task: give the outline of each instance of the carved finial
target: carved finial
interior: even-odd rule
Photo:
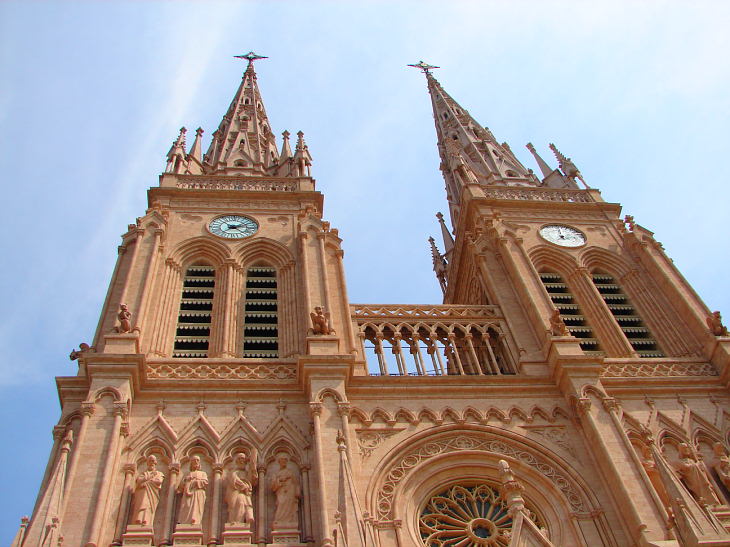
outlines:
[[[449,231],[445,223],[442,212],[437,212],[436,217],[439,222],[443,238],[445,251],[444,256],[450,255],[450,254],[454,247],[454,240],[452,235]]]
[[[310,314],[312,324],[311,333],[313,335],[332,335],[336,332],[332,329],[330,313],[325,311],[321,306],[317,306]]]
[[[280,415],[284,416],[283,415],[287,406],[283,399],[279,399],[279,401],[276,407]]]
[[[417,63],[413,64],[409,64],[406,66],[417,68],[421,70],[424,74],[429,75],[431,70],[440,68],[439,66],[431,65],[421,60]]]
[[[246,404],[244,402],[240,401],[235,405],[234,409],[235,408],[240,418],[241,417],[242,417],[246,408]]]
[[[718,311],[714,311],[707,317],[706,321],[709,329],[711,333],[715,336],[728,336],[728,329],[724,325],[722,321],[721,313]]]
[[[433,237],[429,237],[429,242],[432,256],[433,268],[443,292],[445,292],[447,287],[447,272],[448,264],[436,245]]]
[[[633,232],[635,228],[636,225],[634,221],[634,217],[631,215],[626,215],[624,218],[624,222],[627,226],[629,231]]]
[[[196,408],[199,414],[202,415],[207,406],[203,401],[200,401],[196,406]]]

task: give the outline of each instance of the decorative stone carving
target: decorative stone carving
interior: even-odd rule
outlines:
[[[201,470],[201,462],[199,456],[193,456],[190,461],[190,471],[183,479],[179,485],[178,490],[182,495],[178,517],[178,523],[199,526],[200,527],[205,506],[208,481],[207,473]]]
[[[279,468],[272,477],[271,484],[271,489],[275,496],[276,508],[272,527],[272,531],[281,530],[290,530],[299,528],[299,501],[301,497],[301,487],[299,479],[296,473],[290,469],[290,458],[288,454],[284,452],[280,452],[276,457]]]
[[[325,311],[322,307],[318,306],[314,308],[314,312],[310,313],[312,324],[311,334],[318,335],[331,335],[335,333],[331,325],[331,320],[330,313]]]
[[[148,363],[146,370],[148,378],[153,379],[204,379],[217,380],[221,379],[244,380],[274,380],[278,381],[287,380],[295,380],[297,376],[296,365],[279,364],[275,365],[223,364],[155,363]]]
[[[404,430],[403,428],[393,428],[395,429],[361,430],[356,431],[358,445],[360,449],[360,454],[364,460],[365,459],[370,456],[372,452],[384,442],[387,438]]]
[[[131,320],[131,315],[126,304],[120,304],[120,310],[117,317],[120,324],[115,328],[115,332],[122,333],[128,333],[132,331]]]
[[[719,311],[715,311],[706,318],[708,327],[711,333],[716,336],[728,336],[728,330],[722,322],[721,314]]]
[[[226,483],[226,492],[225,499],[228,509],[227,524],[252,523],[254,519],[252,496],[253,490],[258,480],[256,451],[253,451],[251,459],[244,453],[239,453],[234,457],[235,468],[229,474]]]
[[[717,474],[719,479],[726,488],[730,491],[730,459],[728,456],[728,452],[722,443],[716,442],[713,446],[713,451],[716,458],[713,468]]]
[[[601,377],[670,377],[675,376],[679,377],[684,376],[717,376],[719,372],[709,363],[686,363],[679,362],[675,363],[666,363],[654,364],[640,363],[618,364],[608,364],[601,373]]]
[[[136,479],[132,505],[131,519],[134,524],[145,526],[147,525],[152,526],[157,508],[159,503],[161,486],[164,479],[164,474],[157,469],[157,458],[153,455],[149,455],[146,461],[147,467],[146,471],[139,474]]]
[[[73,350],[70,352],[69,359],[73,361],[83,356],[84,353],[91,350],[92,352],[95,348],[90,346],[86,343],[79,343],[79,350]]]
[[[570,333],[567,327],[563,321],[561,317],[560,311],[558,309],[554,309],[549,319],[550,323],[550,333],[554,336],[570,336]]]
[[[531,467],[551,481],[565,496],[573,511],[583,512],[587,510],[584,501],[569,479],[553,466],[548,460],[507,443],[502,438],[495,438],[485,433],[477,434],[458,434],[424,442],[399,458],[390,469],[376,494],[377,519],[382,520],[392,520],[393,500],[397,485],[408,476],[412,469],[431,458],[452,452],[467,450],[488,452],[491,456],[500,455],[512,457]]]
[[[711,485],[704,468],[704,464],[698,460],[693,451],[687,443],[681,443],[679,446],[679,461],[676,467],[676,470],[682,481],[695,499],[702,505],[721,505]]]

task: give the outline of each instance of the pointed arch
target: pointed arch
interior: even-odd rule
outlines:
[[[624,258],[617,254],[602,248],[590,246],[583,250],[579,257],[582,266],[586,267],[589,271],[602,270],[608,273],[621,277],[629,273],[631,267]]]
[[[251,266],[258,261],[262,261],[278,270],[289,264],[294,262],[294,257],[289,249],[281,243],[273,239],[262,237],[257,237],[245,241],[233,250],[233,256],[239,263],[245,267]]]
[[[578,263],[574,256],[545,245],[540,245],[533,248],[528,252],[528,256],[537,271],[548,270],[567,276],[578,268]]]
[[[230,257],[230,252],[228,247],[211,236],[206,235],[190,239],[180,243],[170,252],[170,258],[177,264],[184,268],[192,264],[197,261],[207,262],[212,266],[218,268]]]

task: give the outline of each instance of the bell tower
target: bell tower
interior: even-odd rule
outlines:
[[[572,161],[551,144],[559,166],[555,169],[528,143],[540,174],[536,174],[446,92],[425,62],[414,65],[424,72],[432,105],[447,202],[446,214],[436,214],[444,252],[431,237],[428,243],[444,302],[418,305],[348,302],[340,234],[323,219],[323,198],[312,175],[312,158],[301,131],[292,147],[287,130],[277,147],[253,66],[265,58],[250,51],[240,85],[204,153],[202,128],[189,147],[184,127],[171,146],[159,184],[148,190],[148,209],[125,231],[94,339],[70,353],[79,370],[75,376],[56,378],[62,415],[53,430],[54,443],[32,517],[23,519],[12,547],[120,546],[434,547],[448,544],[557,547],[730,545],[730,338],[718,312],[710,312],[677,270],[651,232],[601,197]]]

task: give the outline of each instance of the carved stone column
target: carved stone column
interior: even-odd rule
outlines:
[[[635,357],[636,353],[629,342],[596,288],[588,268],[581,267],[576,269],[567,277],[574,287],[580,306],[587,317],[589,325],[594,329],[599,340],[603,345],[609,357]]]
[[[154,279],[157,277],[157,266],[159,255],[160,241],[164,230],[158,228],[154,230],[154,239],[150,253],[142,289],[138,299],[139,303],[139,307],[136,311],[135,323],[134,324],[135,329],[142,329],[145,325],[145,318],[149,304],[149,291]]]
[[[340,300],[343,305],[343,320],[345,324],[345,328],[347,344],[350,353],[356,354],[356,343],[353,325],[350,313],[349,304],[349,299],[346,286],[346,280],[343,260],[344,254],[344,250],[336,249],[335,254],[337,259],[338,273],[338,277],[340,288]]]
[[[119,441],[122,427],[122,420],[126,417],[127,411],[127,405],[123,402],[115,402],[113,408],[114,420],[111,434],[106,451],[106,456],[104,460],[99,491],[96,502],[93,507],[93,513],[85,547],[98,547],[102,530],[102,524],[103,518],[106,513],[113,469],[118,452]]]
[[[136,467],[134,463],[128,463],[123,466],[124,475],[124,482],[120,499],[113,543],[116,544],[120,544],[125,527],[127,514],[129,509],[129,503],[133,488],[133,483]]]
[[[257,530],[257,542],[260,547],[265,547],[266,543],[266,465],[260,465],[258,468],[258,503],[257,512],[255,518],[255,522]]]
[[[152,327],[154,333],[152,341],[150,343],[150,351],[156,355],[161,357],[165,357],[169,355],[169,351],[172,346],[169,336],[172,327],[171,322],[176,319],[176,313],[179,307],[182,269],[180,265],[170,258],[165,261],[165,274],[160,290],[160,303],[159,311]]]
[[[218,462],[213,464],[213,491],[212,500],[213,504],[211,508],[210,517],[210,533],[208,541],[208,544],[215,543],[219,540],[219,526],[221,501],[221,486],[223,470],[223,464]]]
[[[312,530],[311,507],[311,502],[310,498],[311,494],[311,490],[309,480],[309,471],[311,467],[309,464],[303,464],[301,467],[303,495],[303,510],[304,518],[302,536],[304,542],[309,542],[314,541],[314,535]]]
[[[83,402],[81,405],[82,418],[75,444],[74,449],[70,456],[64,491],[64,509],[59,514],[64,515],[66,505],[68,500],[72,485],[75,478],[81,448],[84,443],[89,421],[95,410],[96,405],[92,402]]]
[[[317,474],[319,505],[320,535],[322,538],[321,547],[334,547],[333,540],[329,537],[330,529],[327,512],[327,495],[325,487],[325,479],[321,427],[321,414],[323,406],[322,403],[314,402],[310,404],[310,412],[313,420],[314,432],[315,457]]]
[[[164,523],[164,528],[162,544],[169,545],[172,543],[173,524],[175,499],[175,495],[178,482],[178,476],[180,472],[180,462],[171,462],[169,468],[170,477],[169,478],[166,503],[166,509]]]

